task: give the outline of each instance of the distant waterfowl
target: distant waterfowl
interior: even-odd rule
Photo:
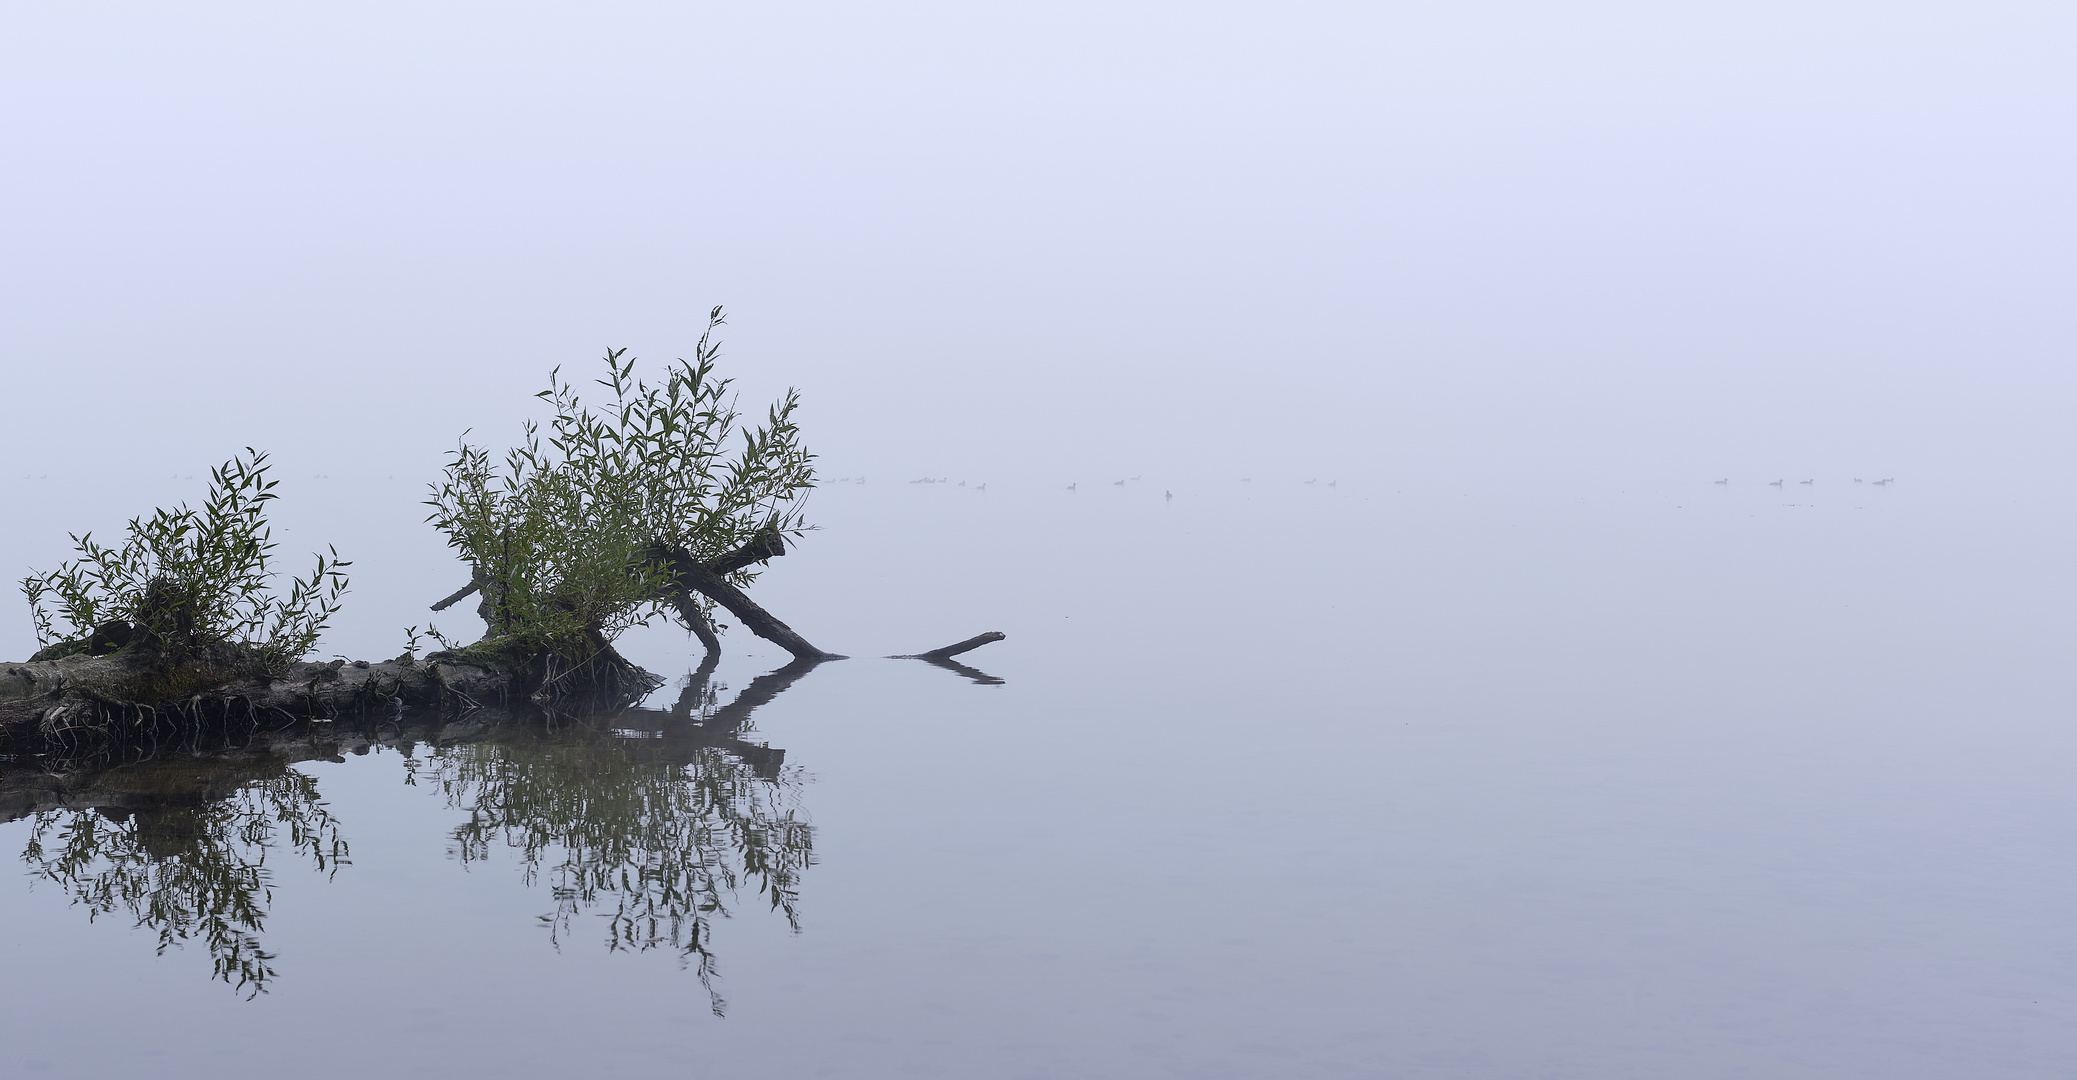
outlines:
[[[1066,490],[1073,491],[1077,489],[1077,484],[1071,484],[1067,486]]]
[[[1124,486],[1126,483],[1126,481],[1121,479],[1121,480],[1113,482],[1113,486]]]
[[[1807,479],[1799,482],[1804,485],[1814,485],[1814,479]]]
[[[1724,478],[1713,482],[1714,484],[1719,485],[1728,485],[1728,478]]]
[[[1783,486],[1784,480],[1778,479],[1775,481],[1770,482],[1769,486]]]
[[[1173,496],[1172,491],[1168,491],[1164,490],[1164,500],[1172,500]]]

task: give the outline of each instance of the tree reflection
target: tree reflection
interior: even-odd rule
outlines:
[[[450,723],[393,720],[360,731],[343,721],[253,734],[239,751],[106,768],[48,762],[32,773],[0,763],[0,820],[30,818],[30,838],[22,857],[38,879],[59,884],[94,919],[119,911],[159,934],[159,949],[198,939],[210,951],[214,976],[256,997],[275,976],[275,955],[261,944],[274,886],[269,858],[306,860],[328,876],[347,863],[347,844],[312,779],[290,764],[389,745],[403,752],[407,783],[432,787],[469,818],[451,832],[452,850],[465,867],[489,861],[500,846],[517,855],[527,885],[546,884],[556,905],[544,919],[557,949],[572,936],[579,913],[607,915],[604,945],[611,951],[670,950],[699,977],[716,1016],[724,1011],[711,944],[713,928],[750,889],[798,931],[801,875],[814,861],[811,828],[800,809],[801,774],[784,766],[784,751],[745,740],[750,713],[817,665],[802,661],[758,678],[725,706],[711,688],[712,662],[690,675],[674,708],[628,710],[601,718],[474,716]]]
[[[158,953],[191,940],[201,940],[211,956],[214,977],[257,997],[274,977],[273,956],[259,940],[273,893],[269,856],[276,851],[308,861],[328,876],[347,863],[348,847],[311,778],[278,765],[263,776],[237,779],[187,763],[133,766],[96,778],[106,801],[87,809],[53,808],[34,812],[23,859],[37,878],[58,884],[94,919],[119,912],[158,933]]]
[[[742,719],[730,724],[699,674],[673,711],[631,710],[613,717],[610,727],[579,723],[490,742],[446,746],[407,760],[412,781],[438,787],[450,806],[469,810],[469,820],[452,832],[453,855],[466,865],[486,862],[500,845],[519,855],[528,885],[547,884],[557,907],[543,919],[558,950],[582,913],[608,907],[605,945],[612,951],[672,950],[701,980],[717,1017],[727,1004],[713,987],[718,971],[710,946],[714,919],[728,917],[732,897],[749,885],[797,931],[800,876],[813,861],[812,828],[800,815],[798,771],[782,767],[783,752],[741,742]]]

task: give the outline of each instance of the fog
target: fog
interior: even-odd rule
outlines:
[[[728,362],[750,402],[799,385],[812,438],[831,476],[959,473],[1063,484],[1110,475],[1438,478],[1981,476],[2046,468],[2071,391],[2073,124],[2069,10],[2056,5],[1232,5],[609,5],[354,5],[351,9],[18,3],[0,15],[5,362],[13,408],[0,443],[13,474],[85,480],[113,470],[197,471],[250,443],[274,451],[288,474],[430,474],[464,428],[505,440],[553,365],[581,372],[609,345],[660,361],[689,352],[709,305],[728,306]]]
[[[2061,1076],[2077,1043],[2071,759],[2068,444],[2077,272],[2077,11],[2055,4],[757,5],[19,5],[0,7],[1,572],[54,569],[80,533],[204,495],[210,468],[250,445],[275,455],[282,570],[331,543],[354,562],[352,594],[314,656],[387,658],[466,575],[419,505],[457,439],[509,445],[554,368],[582,382],[609,347],[661,364],[693,352],[711,306],[728,309],[722,365],[752,416],[790,386],[823,477],[804,540],[756,583],[758,601],[845,660],[807,673],[738,627],[714,670],[677,625],[631,630],[615,648],[681,686],[744,702],[722,732],[693,710],[597,729],[452,724],[442,709],[325,717],[287,734],[294,753],[175,745],[144,771],[0,755],[0,852],[24,860],[1,896],[0,1008],[37,1031],[0,1069],[239,1076],[585,1072],[692,1064],[718,1074],[902,1076]],[[670,806],[699,776],[798,809],[798,910],[776,918],[747,882],[713,924],[729,1016],[649,936],[599,947],[589,913],[543,940],[560,900],[509,856],[458,860],[455,837],[483,808],[417,772],[491,762],[585,828],[599,806]],[[211,983],[212,943],[164,947],[167,874],[225,863],[223,801],[266,775],[332,816],[352,861],[319,875],[285,852],[237,877],[274,982],[251,1002]],[[36,876],[41,839],[100,821],[134,909],[79,910],[99,879]],[[967,678],[891,658],[999,628]],[[36,651],[27,612],[0,599],[0,661]],[[307,1061],[311,1016],[367,1027]],[[652,802],[602,789],[599,775],[653,778]]]

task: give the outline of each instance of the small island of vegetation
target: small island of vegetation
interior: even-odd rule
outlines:
[[[250,449],[215,470],[202,508],[165,509],[131,520],[120,545],[75,534],[76,559],[22,581],[42,648],[26,662],[0,665],[0,738],[14,746],[72,751],[198,727],[438,709],[465,712],[489,706],[577,716],[626,708],[663,683],[613,649],[621,632],[662,617],[679,622],[717,657],[725,614],[809,666],[841,656],[820,649],[751,599],[747,591],[764,567],[807,532],[802,502],[815,485],[814,461],[795,422],[799,394],[790,390],[754,425],[745,423],[717,366],[722,310],[716,307],[690,359],[676,361],[656,384],[642,380],[625,348],[608,351],[596,408],[555,370],[538,396],[553,412],[546,424],[526,423],[520,443],[500,456],[463,438],[427,500],[429,519],[469,568],[468,584],[432,607],[438,611],[475,595],[487,633],[468,645],[429,633],[439,648],[421,655],[415,626],[403,653],[389,660],[312,662],[306,658],[343,601],[350,565],[335,549],[318,556],[310,572],[278,588],[266,504],[278,497],[266,454]],[[950,657],[1003,636],[992,632],[916,657],[951,666]]]

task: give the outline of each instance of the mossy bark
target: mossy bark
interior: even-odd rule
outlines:
[[[572,656],[520,642],[491,640],[456,651],[381,661],[297,662],[270,673],[230,651],[192,652],[179,658],[139,645],[100,655],[81,652],[54,660],[0,664],[0,739],[12,746],[73,745],[83,740],[100,741],[172,725],[382,716],[410,710],[462,713],[490,705],[510,710],[577,712],[628,705],[663,681],[630,663],[601,642]]]

